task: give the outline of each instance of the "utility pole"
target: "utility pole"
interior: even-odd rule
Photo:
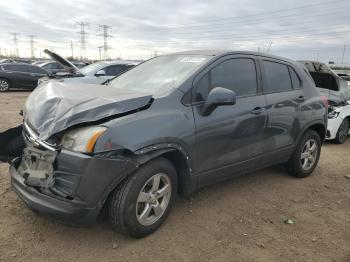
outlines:
[[[341,62],[343,65],[344,61],[344,58],[346,49],[346,45],[344,45],[343,48],[342,58]]]
[[[270,41],[268,45],[267,52],[268,54],[270,50],[273,43],[273,41]]]
[[[35,57],[35,56],[34,49],[35,51],[34,44],[35,41],[34,40],[35,36],[33,35],[29,35],[30,50],[31,54],[31,58],[34,59]]]
[[[72,39],[70,44],[71,50],[71,55],[73,61],[74,59],[74,55],[73,48],[74,50],[73,41]]]
[[[13,36],[14,52],[14,57],[19,57],[18,42],[18,37],[17,39],[18,34],[16,33],[9,33]]]
[[[78,22],[80,23],[77,23],[79,27],[80,25],[80,31],[78,33],[80,36],[80,46],[81,50],[80,59],[82,60],[86,58],[86,38],[88,34],[86,31],[87,26],[88,28],[88,23],[82,22]]]
[[[108,50],[112,48],[109,46],[108,45],[108,39],[112,37],[108,32],[108,31],[111,27],[112,26],[104,25],[99,25],[100,30],[104,31],[102,32],[104,33],[97,35],[103,37],[103,52],[104,50],[103,56],[104,60],[108,60],[109,58],[108,54]]]
[[[99,51],[99,59],[101,62],[102,58],[102,54],[101,56],[102,52],[102,48],[104,47],[100,46],[98,47]]]

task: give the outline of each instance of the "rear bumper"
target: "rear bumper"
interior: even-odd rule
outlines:
[[[11,181],[14,190],[18,195],[31,209],[50,216],[55,219],[66,223],[75,224],[90,224],[94,222],[98,214],[110,192],[129,174],[135,170],[137,166],[133,161],[126,159],[112,159],[89,156],[64,150],[58,153],[53,165],[53,183],[49,185],[43,183],[42,187],[28,185],[32,170],[27,169],[24,174],[20,166],[22,159],[18,158],[13,161],[10,167]]]

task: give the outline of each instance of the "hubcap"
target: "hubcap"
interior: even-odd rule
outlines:
[[[7,81],[3,80],[0,80],[0,91],[4,91],[8,90],[9,85]]]
[[[139,194],[136,205],[136,214],[138,222],[144,226],[148,226],[154,224],[158,219],[162,217],[170,201],[171,195],[171,183],[169,178],[167,174],[162,173],[158,173],[150,178],[145,184]]]
[[[312,168],[314,165],[315,164],[318,152],[318,147],[315,139],[309,139],[305,144],[302,151],[301,156],[301,165],[304,171],[306,171]]]

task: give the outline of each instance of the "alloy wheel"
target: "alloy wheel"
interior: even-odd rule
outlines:
[[[3,92],[8,90],[9,88],[9,83],[5,80],[0,80],[0,91]]]
[[[136,216],[139,223],[144,226],[149,226],[153,224],[162,217],[164,213],[167,208],[171,198],[172,186],[169,178],[167,174],[162,173],[158,173],[150,178],[144,185],[142,189],[139,194],[136,205]]]
[[[307,140],[302,150],[300,159],[301,163],[301,166],[304,171],[308,171],[309,170],[313,167],[316,162],[318,153],[318,146],[316,140],[312,138],[312,139]]]

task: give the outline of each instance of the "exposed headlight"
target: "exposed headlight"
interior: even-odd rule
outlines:
[[[100,126],[89,126],[91,127],[87,127],[77,128],[66,132],[62,139],[61,144],[62,147],[66,149],[78,152],[87,153],[92,153],[97,140],[107,129],[106,127]]]
[[[328,118],[331,119],[337,118],[339,116],[340,112],[334,110],[336,109],[332,106],[329,106],[328,109]]]

